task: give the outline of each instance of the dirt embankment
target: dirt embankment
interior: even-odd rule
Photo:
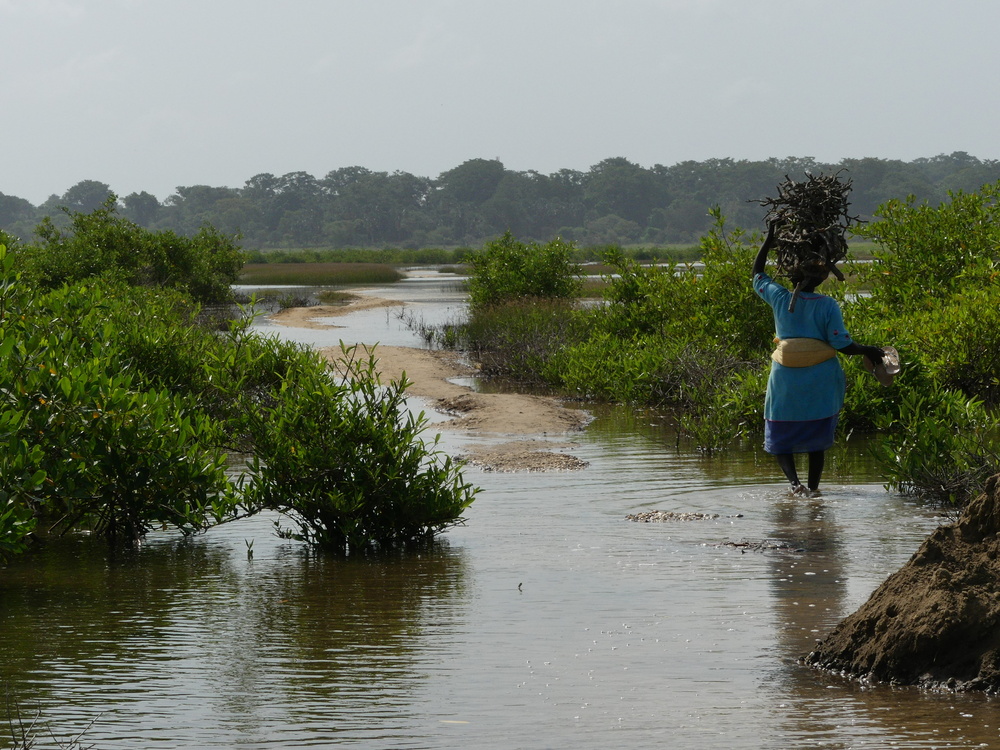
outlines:
[[[804,659],[808,664],[864,680],[960,691],[975,690],[1000,694],[1000,474],[988,480],[984,493],[970,504],[956,523],[937,529],[902,568],[885,581],[859,610],[848,617]]]
[[[462,362],[454,352],[428,350],[405,347],[378,346],[375,350],[377,368],[385,380],[399,380],[404,372],[411,383],[407,392],[428,401],[433,409],[449,417],[447,421],[436,424],[435,429],[456,430],[493,439],[490,443],[470,446],[460,458],[488,470],[498,471],[579,469],[587,466],[585,462],[567,453],[571,446],[555,442],[551,439],[583,429],[590,417],[582,410],[565,407],[558,399],[524,394],[478,393],[451,380],[475,374],[475,369]],[[368,308],[402,305],[395,301],[365,297],[343,306],[324,306],[287,309],[269,317],[275,323],[294,327],[317,328],[332,327],[320,319]],[[319,350],[332,364],[342,355],[338,347]],[[517,439],[495,441],[498,435]]]

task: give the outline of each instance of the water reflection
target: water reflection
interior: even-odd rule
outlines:
[[[786,658],[799,658],[812,650],[816,640],[835,624],[843,613],[847,592],[842,561],[845,556],[843,529],[835,520],[835,509],[821,499],[792,498],[779,495],[772,508],[773,538],[789,546],[789,550],[767,555],[771,570],[769,578],[773,604],[781,627],[778,633],[778,644]]]
[[[0,600],[2,631],[0,650],[3,678],[20,701],[63,728],[102,716],[86,736],[99,746],[119,746],[125,736],[142,737],[143,746],[184,747],[230,746],[236,742],[251,744],[298,736],[301,742],[370,735],[374,728],[384,732],[421,679],[436,650],[425,642],[444,644],[461,619],[455,615],[466,593],[464,554],[443,542],[417,554],[384,561],[328,559],[270,537],[268,526],[257,519],[240,523],[238,533],[256,533],[254,560],[247,560],[244,539],[222,528],[205,537],[183,539],[156,535],[134,555],[113,555],[101,541],[71,538],[40,555],[18,560],[6,570]]]
[[[842,441],[829,459],[822,499],[788,499],[773,460],[754,447],[709,458],[692,453],[657,412],[595,407],[591,428],[566,439],[590,468],[575,473],[469,473],[484,489],[461,526],[427,554],[383,561],[326,559],[273,536],[270,516],[248,519],[190,539],[156,533],[132,558],[115,557],[92,539],[68,539],[46,552],[13,562],[0,577],[0,674],[27,707],[37,706],[62,736],[99,718],[85,738],[99,749],[144,747],[601,748],[609,747],[750,748],[964,747],[1000,745],[998,705],[989,699],[862,687],[800,665],[796,660],[906,559],[941,520],[929,509],[885,492],[859,441]],[[339,330],[295,332],[305,344],[327,345],[322,338],[414,345],[416,337],[384,310],[337,320]],[[715,520],[637,525],[624,516],[647,509],[719,513]],[[429,316],[449,314],[460,298],[435,308],[429,286],[420,285],[410,301]],[[800,551],[741,552],[726,543],[767,539],[787,542]],[[445,434],[445,448],[461,443],[460,435]]]
[[[991,747],[997,745],[1000,710],[990,699],[975,695],[933,695],[906,688],[867,687],[841,677],[803,667],[798,661],[845,616],[854,610],[887,573],[896,568],[908,549],[899,546],[899,537],[913,521],[914,507],[896,499],[880,510],[871,503],[878,498],[852,492],[834,492],[834,496],[810,500],[789,498],[782,493],[775,493],[772,507],[773,537],[791,543],[797,551],[769,555],[771,603],[776,614],[776,645],[781,664],[769,670],[761,686],[772,699],[776,722],[786,747],[856,748],[861,747]]]

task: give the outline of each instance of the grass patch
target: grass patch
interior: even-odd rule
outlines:
[[[605,291],[609,285],[605,278],[601,277],[585,277],[579,293],[579,297],[585,299],[603,298]]]
[[[358,295],[347,292],[335,290],[322,290],[316,296],[317,300],[322,304],[327,305],[345,305],[358,298]]]
[[[869,260],[873,258],[876,251],[884,251],[884,249],[879,247],[876,243],[864,241],[854,241],[849,243],[849,255],[857,260]]]
[[[404,274],[396,267],[388,264],[374,263],[348,263],[323,262],[319,263],[284,263],[248,264],[243,267],[238,283],[254,285],[271,285],[338,286],[394,283],[404,278]]]
[[[252,264],[309,263],[367,263],[413,265],[461,264],[470,252],[470,248],[428,248],[413,250],[394,248],[284,248],[280,249],[266,249],[246,250],[247,262]]]

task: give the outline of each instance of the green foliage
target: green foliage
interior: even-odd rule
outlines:
[[[113,295],[119,290],[99,286],[67,287],[34,297],[18,291],[19,279],[11,274],[10,257],[4,258],[8,297],[3,312],[6,333],[0,387],[6,396],[0,410],[6,448],[0,456],[1,491],[48,529],[66,530],[83,524],[116,539],[135,540],[155,526],[168,523],[184,531],[198,530],[223,519],[231,507],[217,426],[198,410],[192,396],[147,388],[116,346],[118,327],[107,319],[135,317],[135,308]]]
[[[725,368],[722,362],[708,377],[694,381],[689,407],[680,414],[679,423],[681,431],[691,437],[697,449],[708,455],[724,449],[749,436],[760,434],[764,421],[763,407],[769,368],[756,364],[750,366]]]
[[[485,245],[481,251],[471,256],[472,274],[469,280],[469,305],[474,310],[523,298],[570,299],[577,295],[582,284],[579,269],[571,260],[572,245],[557,238],[544,245],[518,242],[508,231],[501,237]]]
[[[284,535],[343,553],[396,547],[422,540],[460,521],[460,514],[472,503],[476,490],[463,481],[457,466],[446,456],[420,441],[426,419],[405,409],[405,380],[382,384],[375,368],[376,358],[370,349],[362,354],[354,348],[344,348],[338,366],[341,378],[336,382],[312,353],[303,351],[294,366],[296,377],[285,382],[276,407],[246,412],[255,438],[255,455],[249,466],[248,502],[252,507],[278,510],[295,520],[299,532],[286,531]]]
[[[949,193],[949,200],[935,207],[910,199],[889,202],[878,209],[879,220],[860,231],[878,244],[873,265],[858,267],[859,276],[870,285],[871,295],[854,306],[855,336],[894,344],[904,362],[897,392],[890,392],[868,412],[883,436],[879,452],[891,486],[912,494],[960,503],[976,492],[985,476],[1000,469],[989,409],[994,409],[1000,399],[1000,274],[997,264],[997,248],[1000,244],[1000,183],[985,185],[976,193]]]
[[[45,472],[38,468],[42,455],[38,445],[31,445],[25,438],[26,415],[10,407],[7,399],[0,407],[0,474],[3,478],[0,488],[0,562],[26,549],[26,540],[35,528],[36,521],[30,505],[31,500],[46,478]],[[0,341],[0,361],[5,362],[11,348],[4,343],[16,340],[9,327]],[[0,255],[4,251],[0,245]]]
[[[46,478],[45,471],[38,468],[42,455],[40,447],[27,440],[28,412],[14,407],[19,395],[7,387],[15,357],[21,347],[21,341],[25,328],[25,306],[20,299],[20,276],[15,272],[13,255],[9,254],[5,245],[0,245],[0,347],[0,476],[0,562],[25,549],[27,539],[34,529],[36,522],[31,506],[31,500]]]
[[[46,492],[37,493],[44,507],[42,515],[56,527],[69,530],[82,522],[105,536],[124,541],[136,541],[153,528],[168,524],[186,533],[203,530],[226,519],[233,509],[226,473],[226,456],[219,446],[218,425],[189,401],[165,392],[136,392],[128,378],[87,377],[90,373],[74,369],[64,390],[65,403],[49,401],[48,429],[37,434],[45,443]]]
[[[941,300],[969,288],[993,284],[998,275],[997,250],[1000,245],[1000,182],[983,186],[977,193],[948,193],[948,200],[935,207],[925,203],[918,205],[913,195],[905,200],[892,200],[877,208],[878,222],[856,229],[858,234],[878,243],[880,249],[874,253],[878,263],[868,266],[861,279],[872,283],[872,300],[890,311],[904,306],[917,309],[928,306],[928,299]]]
[[[617,335],[658,334],[670,338],[700,335],[740,357],[756,357],[773,334],[771,321],[761,314],[755,296],[747,294],[747,274],[755,253],[754,247],[745,243],[743,230],[728,231],[720,210],[712,209],[715,224],[701,242],[702,264],[641,265],[624,257],[620,252],[610,251],[604,259],[616,272],[607,278],[608,288],[605,296],[608,302],[602,326]]]
[[[456,522],[475,494],[462,480],[458,467],[417,438],[425,420],[404,412],[405,382],[381,388],[372,361],[349,365],[338,382],[331,377],[325,362],[299,346],[254,335],[247,315],[221,333],[198,324],[199,308],[191,297],[198,283],[172,283],[169,273],[159,284],[132,286],[138,265],[118,255],[127,237],[148,249],[160,240],[99,210],[93,227],[85,217],[75,217],[79,232],[63,242],[53,235],[45,248],[10,253],[0,248],[0,559],[24,550],[30,538],[88,528],[118,543],[133,543],[154,527],[171,526],[187,534],[265,507],[285,509],[312,530],[299,536],[316,545],[336,548],[387,547],[430,536]],[[312,480],[354,502],[367,502],[364,513],[339,519],[329,533],[306,510],[312,500],[296,500],[297,487]],[[250,454],[259,486],[234,483],[226,467],[230,451]],[[77,269],[59,287],[35,265],[47,252]],[[85,269],[85,239],[107,243],[94,248],[110,265],[98,273]],[[282,475],[284,451],[291,444],[297,445],[297,486]],[[19,268],[26,263],[32,274],[23,278]],[[38,285],[46,277],[53,288]]]
[[[551,363],[563,349],[584,337],[585,317],[573,313],[571,301],[557,299],[529,298],[509,301],[479,309],[460,330],[459,338],[465,347],[470,350],[486,376],[524,383],[549,383]]]
[[[66,231],[59,229],[48,217],[35,229],[41,244],[20,246],[17,251],[20,256],[24,275],[33,283],[46,288],[52,288],[109,274],[131,285],[173,288],[186,292],[202,303],[219,303],[231,299],[230,285],[234,283],[243,264],[241,252],[233,240],[210,227],[203,227],[192,237],[183,237],[170,231],[150,232],[117,215],[113,194],[102,206],[89,213],[69,212],[70,226]]]
[[[717,345],[723,346],[737,359],[757,362],[762,352],[770,351],[770,343],[773,336],[773,322],[767,314],[762,315],[759,301],[749,288],[748,273],[760,241],[759,236],[748,237],[742,229],[729,230],[720,209],[714,207],[710,213],[714,220],[712,228],[702,239],[702,267],[700,277],[692,286],[691,300],[684,301],[688,309],[687,328],[701,332]],[[686,273],[697,275],[697,268],[689,267]]]
[[[665,265],[643,265],[625,256],[615,247],[606,252],[604,260],[612,269],[612,274],[606,277],[607,285],[605,297],[608,302],[605,314],[601,316],[601,327],[614,335],[635,336],[666,332],[677,314],[678,306],[690,293],[689,287],[697,283],[696,273],[678,272],[673,264]]]
[[[549,379],[567,392],[582,398],[630,403],[648,403],[654,399],[650,396],[655,390],[664,360],[664,355],[660,348],[661,339],[653,336],[640,336],[627,340],[608,332],[595,332],[582,340],[565,347],[548,369]]]
[[[1000,454],[997,447],[995,419],[978,399],[968,399],[960,393],[932,383],[925,389],[904,391],[899,404],[898,413],[883,418],[878,426],[888,434],[875,446],[875,455],[889,477],[889,486],[906,493],[928,498],[944,503],[963,504],[979,492],[986,479],[1000,471]]]
[[[991,284],[980,289],[970,285],[964,290],[931,304],[926,303],[907,311],[900,308],[894,316],[881,319],[883,338],[888,337],[901,352],[906,352],[912,366],[919,367],[925,374],[925,378],[942,386],[982,400],[992,408],[1000,402],[1000,292],[1000,285]]]

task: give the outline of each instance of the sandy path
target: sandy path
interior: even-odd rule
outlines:
[[[408,393],[427,400],[432,408],[451,418],[434,426],[443,430],[459,430],[470,435],[480,435],[489,442],[468,447],[461,458],[489,470],[503,471],[569,469],[583,468],[587,463],[566,453],[572,446],[556,443],[552,439],[583,429],[590,418],[585,411],[565,407],[558,399],[525,394],[476,393],[471,388],[453,383],[448,380],[474,374],[475,369],[462,362],[458,354],[447,351],[434,351],[405,347],[378,346],[375,351],[379,370],[385,380],[397,380],[405,373],[410,383]],[[368,297],[360,297],[346,305],[290,308],[269,316],[270,320],[281,325],[305,328],[323,328],[334,327],[317,320],[375,307],[402,306],[398,301]],[[339,347],[319,350],[329,361],[334,362],[341,354]],[[518,439],[503,441],[504,436]]]
[[[310,307],[301,307],[287,308],[268,316],[269,320],[281,325],[292,327],[315,329],[334,328],[338,326],[321,323],[318,319],[340,316],[366,309],[386,307],[403,307],[402,302],[372,297],[357,296],[342,305],[318,305]]]

